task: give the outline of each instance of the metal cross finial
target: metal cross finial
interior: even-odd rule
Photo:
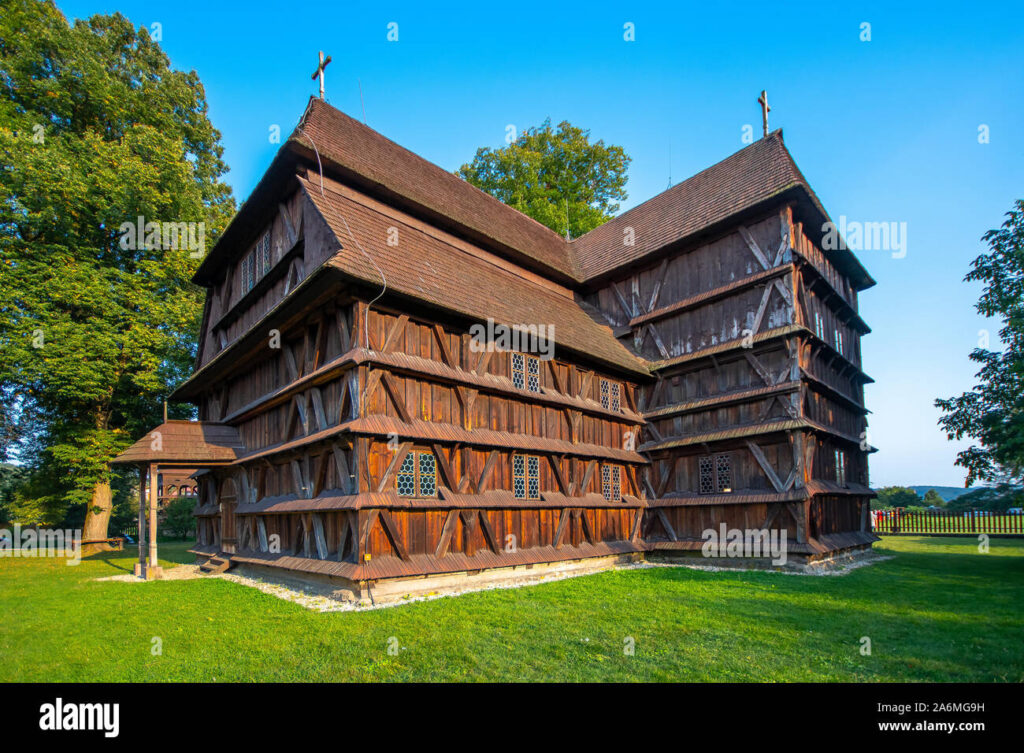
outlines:
[[[319,93],[320,99],[324,100],[324,72],[326,67],[331,61],[331,57],[327,56],[325,60],[323,51],[319,51],[319,64],[315,72],[313,73],[311,78],[314,80],[319,76]]]
[[[761,105],[763,122],[763,135],[767,136],[769,132],[768,119],[768,114],[771,110],[770,106],[768,105],[766,91],[763,89],[757,101]]]

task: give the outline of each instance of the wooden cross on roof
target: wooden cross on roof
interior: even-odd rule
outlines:
[[[768,115],[771,109],[767,101],[766,89],[762,91],[757,101],[761,105],[763,122],[763,135],[767,136],[769,132]]]
[[[319,51],[319,65],[312,75],[313,81],[319,77],[319,96],[322,101],[325,93],[324,80],[324,73],[326,66],[332,61],[330,56],[325,57],[323,51]]]

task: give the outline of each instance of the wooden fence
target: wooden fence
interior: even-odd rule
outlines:
[[[931,510],[921,511],[909,511],[902,508],[871,511],[872,529],[876,534],[899,535],[975,535],[983,533],[993,535],[1024,536],[1024,515],[1020,512],[1010,512],[998,513],[978,510],[960,511]]]

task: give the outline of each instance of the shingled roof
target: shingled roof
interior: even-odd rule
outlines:
[[[505,326],[539,324],[552,326],[556,345],[638,374],[647,374],[641,362],[614,337],[609,327],[599,324],[580,307],[568,291],[558,292],[526,278],[510,265],[496,258],[470,254],[436,236],[407,224],[400,228],[401,246],[392,246],[379,242],[398,221],[328,187],[321,190],[319,182],[299,181],[332,230],[341,248],[328,263],[346,274],[376,286],[381,284],[380,274],[349,236],[349,228],[363,249],[372,249],[373,259],[385,272],[388,289],[480,321],[490,318]]]
[[[583,279],[593,278],[630,263],[681,239],[697,232],[796,185],[806,185],[805,181],[783,144],[781,131],[777,131],[583,235],[571,244]],[[631,226],[635,233],[635,245],[627,246],[623,244],[623,230]]]
[[[485,239],[518,260],[571,280],[576,278],[565,239],[537,221],[515,210],[453,174],[406,149],[319,99],[312,97],[302,120],[285,145],[291,148],[299,148],[333,167],[335,172],[386,200],[390,199],[406,210],[415,211],[448,230],[463,231],[469,241]]]
[[[115,464],[170,463],[179,465],[186,464],[197,466],[226,464],[236,459],[244,447],[236,428],[215,422],[197,422],[171,419],[156,427],[111,461]]]
[[[312,97],[302,121],[285,146],[326,163],[332,170],[361,187],[456,234],[506,253],[510,258],[566,282],[586,282],[625,266],[775,197],[789,189],[797,189],[825,222],[828,215],[784,145],[781,129],[774,132],[571,242],[562,236],[447,171],[399,145],[320,100]],[[845,250],[833,253],[840,267],[862,288],[874,283],[853,254]],[[623,228],[633,226],[637,242],[632,247],[622,244]]]
[[[828,215],[784,145],[781,128],[684,181],[598,227],[570,243],[582,280],[593,279],[638,260],[676,242],[705,230],[790,189],[799,189],[824,221]],[[859,287],[868,287],[873,281],[853,255],[847,251],[838,254],[840,264]],[[621,242],[626,227],[634,228],[635,244],[628,247]]]
[[[379,275],[364,255],[349,244],[342,218],[352,213],[353,232],[385,269],[391,290],[478,320],[490,317],[505,324],[556,323],[556,343],[630,371],[642,371],[645,365],[618,342],[601,317],[581,304],[578,297],[587,287],[670,246],[700,241],[701,236],[779,198],[793,199],[816,220],[829,217],[783,144],[779,130],[571,242],[539,223],[390,140],[320,100],[311,98],[301,122],[195,275],[196,283],[209,285],[229,261],[244,250],[247,233],[264,224],[263,216],[279,201],[279,192],[296,178],[320,210],[343,249],[327,266],[372,284],[379,285]],[[378,242],[386,233],[385,216],[336,193],[330,180],[325,194],[300,176],[319,169],[373,199],[489,253],[467,254],[435,233],[412,232],[417,243],[388,248]],[[859,289],[874,282],[850,251],[828,252]],[[531,279],[533,272],[577,293],[577,301]],[[623,245],[623,229],[629,225],[635,230],[636,245]]]

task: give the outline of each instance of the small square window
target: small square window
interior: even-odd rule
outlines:
[[[732,491],[731,468],[731,456],[727,454],[701,456],[698,460],[699,480],[699,494],[729,493]]]
[[[617,382],[602,378],[600,381],[600,402],[603,408],[618,412],[621,410],[621,385]]]
[[[415,497],[431,497],[436,496],[437,489],[436,478],[436,460],[432,452],[425,451],[410,451],[403,461],[396,475],[396,491],[400,496]]]
[[[532,392],[541,393],[540,376],[540,363],[538,358],[515,352],[511,356],[511,373],[514,386],[519,389],[527,389]]]

